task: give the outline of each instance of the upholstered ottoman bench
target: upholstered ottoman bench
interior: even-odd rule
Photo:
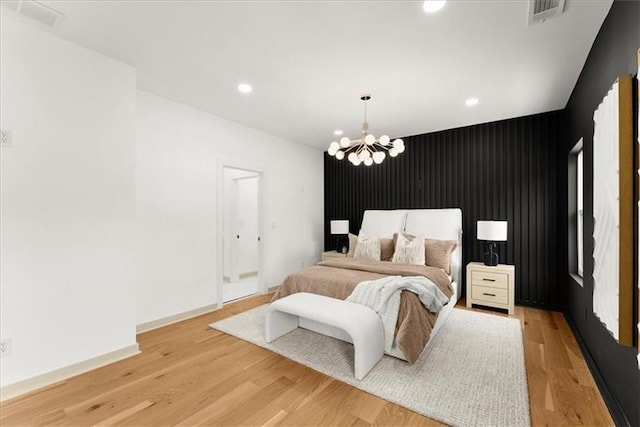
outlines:
[[[265,327],[266,341],[271,342],[297,328],[301,317],[336,328],[343,330],[350,337],[354,347],[354,371],[356,379],[362,380],[382,357],[384,352],[384,332],[381,318],[376,312],[366,306],[311,293],[296,293],[275,301],[269,305],[266,311]]]

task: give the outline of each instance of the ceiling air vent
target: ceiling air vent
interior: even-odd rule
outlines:
[[[58,28],[64,19],[64,15],[60,12],[53,9],[43,4],[33,0],[21,0],[17,1],[2,1],[2,5],[11,11],[11,15],[18,17],[20,19],[29,23],[37,25],[38,27],[52,31]]]
[[[564,10],[565,0],[529,0],[528,17],[528,26],[538,22],[543,22],[552,17],[562,14]]]

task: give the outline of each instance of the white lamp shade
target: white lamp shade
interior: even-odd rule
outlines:
[[[347,220],[331,220],[330,222],[331,234],[348,234],[349,232],[349,221]]]
[[[507,221],[477,221],[477,240],[494,241],[507,241]]]

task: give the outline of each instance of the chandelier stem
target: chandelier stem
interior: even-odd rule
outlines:
[[[365,98],[364,105],[364,110],[365,114],[364,116],[365,120],[363,121],[367,122],[367,101]]]
[[[367,110],[367,103],[371,96],[370,94],[363,94],[360,99],[364,101],[364,121],[362,127],[362,132],[363,138],[367,136],[368,135],[368,131]]]

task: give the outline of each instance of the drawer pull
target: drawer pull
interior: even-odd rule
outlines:
[[[483,292],[483,295],[488,296],[496,297],[495,296],[497,295],[495,294],[487,293]]]
[[[495,282],[495,279],[493,279],[483,278],[482,280],[484,281]]]

